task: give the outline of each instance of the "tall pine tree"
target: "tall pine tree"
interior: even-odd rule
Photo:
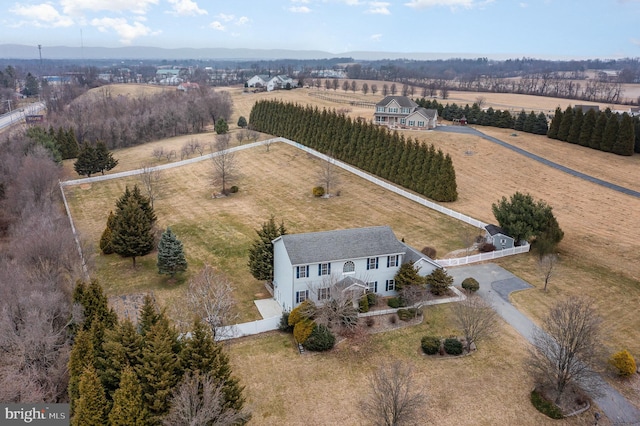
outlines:
[[[633,121],[630,115],[625,112],[622,116],[617,134],[616,140],[612,147],[612,152],[619,155],[629,156],[633,155],[635,140],[635,131]]]
[[[71,422],[71,426],[103,426],[106,422],[106,411],[107,403],[104,392],[97,374],[93,366],[87,366],[80,377],[79,388],[79,395]]]
[[[135,371],[128,366],[123,369],[119,386],[113,396],[113,406],[108,416],[109,424],[113,426],[146,426],[152,424],[147,410],[146,410],[142,396],[142,389]]]
[[[161,237],[158,247],[158,256],[157,265],[159,273],[168,275],[172,278],[179,272],[184,272],[187,268],[187,264],[184,253],[183,244],[172,231],[170,227],[168,227]]]
[[[613,147],[616,142],[618,134],[619,126],[619,120],[617,114],[611,114],[608,119],[602,138],[602,141],[600,146],[600,150],[607,152],[612,152]]]
[[[140,195],[138,187],[136,185],[130,196],[125,198],[126,193],[117,204],[116,216],[112,232],[112,245],[114,252],[123,257],[131,257],[135,269],[136,264],[136,257],[143,256],[151,252],[154,247],[153,223],[150,219],[156,217],[146,198]]]
[[[96,152],[94,148],[89,144],[85,142],[79,151],[77,159],[74,164],[74,169],[79,175],[84,176],[90,177],[92,173],[96,173],[100,169],[96,169]]]
[[[248,265],[253,276],[258,280],[272,282],[273,280],[273,246],[272,241],[278,237],[287,233],[283,222],[276,226],[275,219],[272,215],[269,220],[262,224],[262,228],[257,230],[258,238],[252,244],[249,250],[249,260]]]
[[[574,112],[571,106],[568,106],[563,115],[561,123],[558,131],[557,138],[562,141],[567,141],[571,129],[572,121],[573,123]]]
[[[556,107],[555,113],[548,130],[547,136],[552,139],[558,139],[558,134],[561,122],[563,117],[563,113],[560,107]]]

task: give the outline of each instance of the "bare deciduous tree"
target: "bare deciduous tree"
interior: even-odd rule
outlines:
[[[319,303],[312,307],[313,311],[308,313],[313,315],[314,319],[317,324],[323,325],[339,333],[351,333],[359,327],[358,322],[358,300],[365,292],[365,288],[363,284],[358,284],[364,281],[350,279],[344,280],[340,279],[337,275],[333,274],[325,276],[322,282],[310,286],[311,293],[314,293]]]
[[[372,84],[371,87],[371,91],[373,95],[377,95],[376,94],[378,90],[378,86],[376,84]]]
[[[223,275],[216,272],[210,265],[206,265],[199,274],[190,280],[187,292],[187,300],[190,307],[193,312],[204,319],[210,327],[214,339],[219,339],[225,335],[226,328],[236,323],[238,318],[238,314],[235,308],[235,301],[233,297],[233,288],[229,280]]]
[[[591,300],[580,298],[570,298],[556,304],[542,323],[543,330],[537,329],[534,334],[533,346],[530,350],[528,367],[538,385],[550,388],[554,395],[550,395],[558,405],[565,391],[572,386],[578,386],[593,395],[598,393],[599,382],[597,373],[593,371],[600,360],[601,342],[601,320],[596,312]]]
[[[364,95],[368,95],[367,94],[369,90],[369,87],[367,83],[365,83],[367,82],[363,83],[362,88],[361,88]]]
[[[556,271],[556,266],[558,262],[558,256],[554,254],[547,254],[538,259],[538,265],[541,273],[544,279],[544,290],[546,293],[548,284],[550,280]]]
[[[235,138],[238,143],[241,143],[246,137],[246,131],[244,130],[240,130],[235,132]]]
[[[162,159],[165,155],[165,151],[163,147],[157,147],[159,148],[154,148],[152,152],[152,156],[158,160]]]
[[[213,169],[212,167],[212,185],[221,187],[221,192],[224,196],[228,194],[228,185],[238,177],[238,167],[235,153],[229,150],[230,146],[229,141],[231,137],[227,134],[217,135],[216,141],[211,150],[215,152],[212,158]]]
[[[317,178],[319,182],[325,189],[325,194],[328,198],[331,194],[331,190],[336,186],[340,184],[340,181],[337,167],[335,165],[335,160],[332,158],[327,159],[329,160],[321,162],[321,167],[318,173]]]
[[[484,96],[478,96],[475,98],[475,102],[481,110],[486,103],[486,97]]]
[[[419,285],[405,285],[399,292],[400,297],[404,301],[407,306],[413,307],[417,309],[421,309],[426,301],[430,299],[432,295],[430,291],[427,290],[425,286]]]
[[[169,402],[171,408],[163,420],[163,425],[172,426],[209,425],[222,426],[229,426],[237,424],[241,424],[249,418],[249,413],[244,410],[238,411],[225,405],[224,384],[219,384],[209,375],[187,373],[180,384],[174,392]]]
[[[476,345],[481,340],[491,337],[495,332],[497,328],[497,312],[479,296],[475,295],[468,295],[467,299],[455,304],[452,309],[457,326],[462,330],[466,341],[466,350],[470,352],[472,344]]]
[[[247,132],[247,139],[254,140],[252,141],[257,141],[258,137],[259,137],[260,133],[252,129]]]
[[[424,411],[427,399],[426,393],[423,387],[416,383],[413,370],[410,366],[406,366],[397,361],[391,364],[382,365],[369,379],[369,397],[361,403],[361,409],[370,424],[378,426],[396,426],[416,424],[424,424]]]
[[[154,206],[154,202],[159,194],[160,190],[160,186],[159,184],[162,178],[162,171],[148,164],[142,164],[141,167],[142,172],[140,173],[139,177],[146,195],[149,199],[152,209]]]

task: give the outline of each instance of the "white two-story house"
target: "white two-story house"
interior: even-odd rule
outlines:
[[[418,106],[418,104],[406,96],[387,96],[376,104],[376,109],[374,115],[374,123],[388,126],[394,128],[401,128],[419,130],[426,130],[436,128],[438,115],[436,109],[427,109]]]
[[[382,296],[396,296],[394,278],[401,264],[407,262],[413,262],[419,269],[420,275],[427,275],[440,266],[434,261],[397,239],[390,227],[386,226],[371,227],[310,233],[282,235],[273,241],[274,251],[274,276],[273,287],[274,297],[284,311],[289,311],[308,298],[317,304],[331,298],[331,291],[358,290],[362,293],[372,292]]]

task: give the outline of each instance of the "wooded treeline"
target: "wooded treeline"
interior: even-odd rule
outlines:
[[[352,119],[346,115],[310,107],[305,107],[295,104],[272,100],[257,101],[252,109],[250,117],[250,126],[256,130],[290,139],[359,168],[437,201],[444,202],[457,200],[457,192],[455,172],[450,156],[432,145],[428,146],[394,132],[390,132],[386,127]]]
[[[105,86],[97,95],[78,98],[62,111],[48,115],[48,124],[54,128],[71,129],[79,145],[87,142],[94,145],[98,141],[104,142],[110,150],[125,147],[138,145],[150,141],[186,134],[202,132],[207,125],[211,125],[221,118],[228,120],[232,111],[232,100],[227,92],[205,88],[199,91],[183,92],[171,89],[154,95],[138,97],[115,96],[111,94],[109,87]]]
[[[551,122],[548,133],[549,138],[577,144],[595,149],[620,155],[632,156],[634,152],[640,152],[640,116],[632,117],[626,113],[620,114],[614,113],[608,108],[603,111],[596,111],[590,108],[585,114],[581,108],[573,108],[569,106],[564,112],[558,107]]]
[[[61,171],[48,150],[22,134],[0,139],[0,233],[0,402],[67,402],[67,363],[71,345],[69,327],[74,318],[71,297],[73,283],[82,276],[80,259],[73,238],[68,219],[61,208],[60,191],[57,184]]]

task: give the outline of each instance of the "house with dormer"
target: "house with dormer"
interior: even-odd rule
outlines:
[[[438,115],[436,109],[428,109],[418,106],[418,104],[406,96],[388,96],[377,103],[374,115],[374,123],[387,126],[393,128],[420,130],[426,130],[436,128]]]
[[[436,262],[397,239],[389,226],[370,227],[309,233],[283,235],[273,240],[274,254],[274,265],[273,297],[284,310],[289,311],[308,298],[315,303],[322,303],[331,298],[331,291],[349,291],[361,294],[371,292],[383,296],[395,296],[396,292],[394,278],[401,265],[406,262],[413,262],[419,269],[419,274],[425,276],[441,266]]]
[[[283,75],[272,76],[266,75],[255,75],[248,80],[246,86],[250,88],[263,88],[269,91],[284,89],[289,89],[294,88],[294,83],[293,79],[287,76]]]

